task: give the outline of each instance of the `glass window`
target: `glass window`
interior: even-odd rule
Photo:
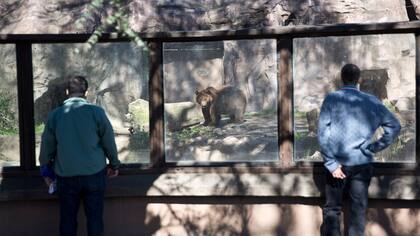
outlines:
[[[166,161],[181,163],[202,162],[277,161],[279,157],[278,142],[278,131],[277,104],[278,96],[277,73],[276,40],[248,40],[230,41],[173,43],[164,43],[163,62],[164,85],[165,137]]]
[[[0,44],[0,98],[0,166],[20,166],[19,131],[17,93],[16,60],[15,45],[7,44]]]
[[[49,112],[58,106],[66,99],[65,92],[65,80],[75,75],[84,75],[89,81],[88,101],[104,108],[110,120],[114,130],[121,163],[146,163],[150,162],[149,151],[149,106],[147,53],[137,48],[132,43],[101,43],[94,46],[90,51],[86,51],[83,44],[33,44],[35,120],[37,160],[38,159],[41,136]]]
[[[415,162],[416,99],[415,70],[415,38],[413,34],[396,34],[392,35],[377,35],[342,37],[327,37],[294,39],[293,77],[294,81],[294,127],[295,161],[318,161],[322,160],[318,145],[316,133],[320,106],[327,94],[340,88],[341,84],[340,72],[343,65],[350,63],[356,64],[361,70],[360,90],[375,95],[396,115],[402,126],[401,132],[397,139],[390,147],[375,155],[375,162]],[[381,136],[383,129],[379,128],[373,138],[374,140]]]

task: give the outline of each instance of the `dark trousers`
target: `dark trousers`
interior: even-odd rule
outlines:
[[[373,168],[371,164],[365,165],[343,167],[343,171],[347,177],[343,180],[334,178],[330,172],[326,169],[326,180],[325,193],[326,203],[323,209],[323,223],[321,227],[321,235],[328,236],[340,236],[340,219],[344,193],[348,193],[350,206],[349,209],[348,236],[363,236],[364,234],[366,217],[366,212],[368,200],[368,189],[373,172]]]
[[[103,218],[104,198],[104,194],[106,183],[106,171],[104,170],[93,175],[70,177],[58,177],[57,181],[57,185],[60,207],[60,236],[76,236],[77,232],[77,216],[80,202],[83,201],[85,213],[87,221],[87,230],[89,236],[102,236],[104,227]]]

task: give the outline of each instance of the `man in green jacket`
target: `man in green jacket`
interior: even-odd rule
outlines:
[[[118,176],[119,161],[112,127],[103,109],[87,102],[86,97],[88,86],[87,80],[80,75],[69,79],[66,90],[68,97],[61,106],[50,112],[42,137],[41,149],[39,159],[41,167],[47,165],[51,165],[57,177],[57,189],[60,205],[60,236],[75,236],[77,231],[77,213],[81,201],[83,201],[87,222],[88,236],[103,235],[104,226],[103,219],[104,194],[106,182],[106,175],[113,177]],[[108,168],[105,162],[107,158],[109,162]]]

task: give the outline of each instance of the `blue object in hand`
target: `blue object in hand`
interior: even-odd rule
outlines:
[[[44,165],[40,167],[41,175],[43,177],[47,177],[51,179],[53,182],[56,178],[56,176],[50,165]]]

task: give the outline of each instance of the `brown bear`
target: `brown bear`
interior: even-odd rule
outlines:
[[[209,87],[203,90],[195,92],[196,96],[196,101],[201,106],[204,119],[203,126],[212,125],[219,127],[220,127],[221,114],[229,115],[231,122],[242,122],[246,107],[247,103],[246,97],[244,93],[239,89],[235,87],[231,86],[226,86],[218,90],[212,87]]]

